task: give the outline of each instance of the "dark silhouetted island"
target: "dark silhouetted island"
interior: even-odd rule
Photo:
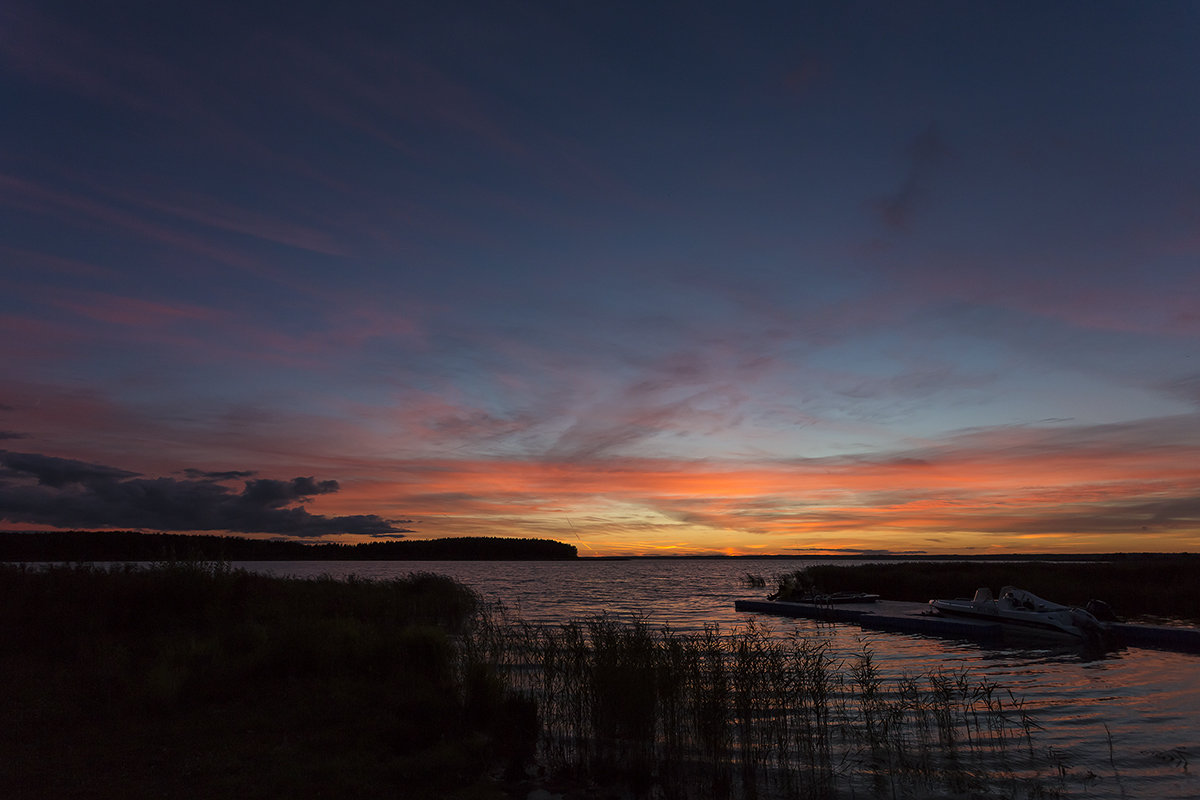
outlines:
[[[424,540],[383,541],[349,544],[250,539],[232,536],[149,533],[130,531],[56,531],[52,532],[0,532],[0,561],[77,562],[202,560],[229,561],[302,560],[561,560],[577,558],[576,546],[551,540],[486,537],[467,537]]]

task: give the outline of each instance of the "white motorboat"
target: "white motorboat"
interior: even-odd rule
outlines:
[[[994,598],[989,588],[979,588],[972,599],[934,600],[929,601],[931,607],[941,615],[971,618],[998,622],[1010,627],[1043,634],[1060,635],[1087,641],[1104,639],[1105,628],[1092,614],[1084,610],[1047,601],[1027,591],[1006,585],[1001,591],[998,599]]]

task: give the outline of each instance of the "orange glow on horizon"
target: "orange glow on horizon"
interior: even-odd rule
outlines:
[[[1145,453],[1129,461],[1073,454],[1030,457],[959,454],[939,464],[801,461],[769,464],[689,462],[643,459],[573,464],[527,461],[413,461],[371,466],[375,475],[391,473],[396,478],[345,482],[342,492],[309,504],[317,513],[353,513],[352,509],[374,508],[385,517],[412,519],[415,539],[468,534],[550,538],[578,545],[581,553],[605,555],[893,552],[1093,552],[1196,549],[1196,519],[1154,519],[1155,499],[1186,496],[1196,484],[1198,469],[1178,452]]]

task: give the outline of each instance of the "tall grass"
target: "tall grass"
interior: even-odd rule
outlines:
[[[831,654],[821,639],[777,637],[755,620],[735,629],[684,632],[601,616],[539,627],[482,606],[472,591],[447,578],[422,573],[391,581],[274,578],[230,569],[220,563],[177,563],[143,567],[0,567],[0,796],[493,797],[539,770],[571,786],[598,784],[637,798],[824,798],[1002,790],[1014,797],[1038,771],[1033,721],[1016,699],[964,673],[936,672],[884,680],[869,651],[847,658]]]
[[[0,792],[2,796],[148,797],[153,796],[392,796],[404,789],[412,796],[440,796],[487,779],[491,763],[506,752],[519,718],[507,712],[512,700],[496,680],[484,691],[467,692],[459,666],[459,639],[479,609],[472,591],[445,577],[419,573],[391,581],[275,578],[234,570],[220,563],[195,562],[99,568],[0,566]]]
[[[1010,796],[1021,793],[1039,769],[1032,749],[1021,746],[1033,725],[1022,708],[993,685],[961,673],[933,672],[884,681],[868,650],[850,659],[831,656],[823,643],[800,635],[783,641],[754,621],[725,634],[713,627],[688,633],[600,616],[549,627],[498,622],[486,632],[491,651],[474,653],[498,663],[510,687],[536,705],[541,725],[536,757],[545,769],[576,781],[616,785],[636,797],[690,798],[831,797],[861,793],[880,796],[941,791],[965,792],[1006,787]]]

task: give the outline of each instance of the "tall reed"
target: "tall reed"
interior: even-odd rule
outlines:
[[[1015,795],[1037,766],[1022,767],[1008,749],[1031,731],[1032,721],[1016,702],[1003,702],[996,686],[961,673],[932,672],[889,679],[882,677],[870,650],[848,659],[832,655],[823,641],[798,635],[786,640],[753,621],[725,633],[712,626],[692,633],[653,628],[642,619],[627,623],[601,616],[554,625],[494,624],[481,638],[509,688],[536,704],[541,728],[535,755],[543,768],[574,780],[620,787],[635,797],[692,798],[826,798],[861,792],[880,796],[946,790],[955,792],[991,790],[1002,784]]]
[[[171,764],[186,758],[196,796],[396,796],[445,796],[470,787],[483,791],[496,774],[515,782],[534,764],[575,784],[597,783],[642,798],[820,798],[985,791],[1015,787],[1039,770],[1034,721],[1020,702],[962,671],[883,678],[871,652],[835,656],[821,637],[780,637],[755,620],[727,632],[712,626],[685,632],[601,616],[542,626],[508,616],[502,608],[482,608],[473,592],[449,579],[423,573],[392,581],[269,578],[210,563],[108,569],[0,567],[0,685],[7,687],[0,720],[10,757],[0,764],[0,797],[35,778],[49,797],[71,794],[71,776],[82,771],[100,781],[138,783],[122,796],[163,796],[179,779]]]

